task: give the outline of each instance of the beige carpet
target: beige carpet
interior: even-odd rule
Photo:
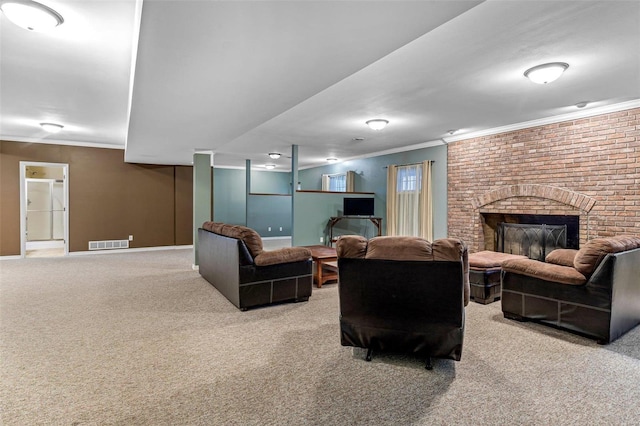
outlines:
[[[599,346],[590,340],[535,324],[503,320],[499,303],[484,306],[473,303],[467,308],[467,326],[462,361],[437,360],[433,371],[424,370],[423,360],[401,355],[379,355],[370,363],[363,361],[364,351],[339,345],[337,284],[330,284],[314,290],[310,301],[239,312],[191,268],[191,250],[160,251],[0,261],[0,287],[1,425],[504,425],[631,425],[640,423],[640,326],[609,346]]]

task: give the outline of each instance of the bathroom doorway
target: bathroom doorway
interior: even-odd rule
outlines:
[[[20,162],[21,179],[21,257],[48,257],[63,256],[68,254],[68,165],[55,163]]]

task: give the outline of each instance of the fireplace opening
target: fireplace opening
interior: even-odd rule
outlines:
[[[579,231],[579,215],[545,215],[521,214],[482,213],[485,249],[515,254],[522,254],[534,259],[543,260],[548,253],[556,248],[569,248],[578,249],[580,240]]]

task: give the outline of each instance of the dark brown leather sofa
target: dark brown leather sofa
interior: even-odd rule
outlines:
[[[430,357],[460,360],[462,351],[465,320],[464,309],[469,300],[468,262],[466,245],[459,239],[442,239],[432,242],[414,237],[376,237],[369,240],[359,236],[341,236],[337,242],[339,284],[341,345],[368,348],[367,360],[371,360],[372,351],[394,351],[411,353],[427,357],[427,368],[431,368]]]
[[[312,262],[310,249],[299,247],[290,247],[269,251],[263,250],[262,239],[253,229],[241,226],[206,221],[198,231],[198,261],[200,274],[232,303],[242,311],[252,307],[287,301],[307,301],[312,292]]]
[[[579,250],[557,249],[548,254],[544,262],[528,259],[506,260],[502,265],[502,310],[505,317],[522,321],[531,320],[559,328],[594,339],[603,344],[611,342],[640,323],[640,237],[630,236],[592,239]]]

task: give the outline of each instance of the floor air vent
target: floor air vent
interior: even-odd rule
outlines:
[[[101,250],[118,249],[122,249],[129,248],[129,240],[107,240],[105,241],[89,241],[89,250]]]

